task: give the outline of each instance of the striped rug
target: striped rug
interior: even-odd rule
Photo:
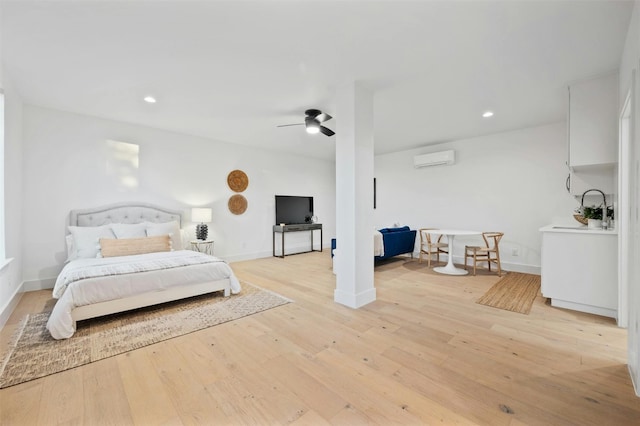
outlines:
[[[490,288],[476,303],[523,314],[529,314],[533,303],[540,290],[540,276],[515,272],[510,272]]]

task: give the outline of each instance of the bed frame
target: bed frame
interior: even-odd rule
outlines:
[[[77,321],[106,315],[182,299],[223,290],[225,298],[230,295],[230,279],[202,283],[181,287],[147,293],[116,300],[78,307],[73,310],[72,318]],[[182,212],[168,209],[145,203],[135,202],[133,203],[119,203],[90,209],[74,210],[70,211],[70,226],[98,226],[113,223],[121,223],[134,224],[144,222],[162,223],[177,220],[182,229]]]

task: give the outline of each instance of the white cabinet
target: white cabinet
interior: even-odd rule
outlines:
[[[617,161],[618,129],[618,79],[617,72],[605,76],[575,83],[569,86],[569,111],[568,126],[569,142],[568,165],[572,168],[590,167],[596,165],[614,165]]]
[[[613,194],[615,191],[615,178],[616,168],[607,165],[602,166],[592,166],[587,169],[572,170],[569,172],[570,176],[568,181],[569,187],[569,192],[573,195],[579,196],[589,189],[598,189],[602,191],[606,194]]]
[[[542,295],[550,299],[553,306],[617,318],[618,302],[617,255],[617,233],[612,231],[564,230],[545,226],[542,230],[541,287]]]

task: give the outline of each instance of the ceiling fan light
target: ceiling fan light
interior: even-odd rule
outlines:
[[[320,132],[320,123],[316,120],[314,118],[308,117],[305,120],[305,125],[307,133],[312,134],[316,134]]]

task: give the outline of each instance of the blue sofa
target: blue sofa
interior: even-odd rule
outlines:
[[[382,233],[384,248],[384,256],[374,256],[374,260],[382,260],[399,255],[407,253],[413,253],[417,231],[416,230],[412,230],[407,226],[394,228],[385,228],[378,230]],[[331,254],[333,258],[333,250],[337,248],[335,238],[331,240]]]
[[[412,230],[407,226],[394,228],[383,228],[378,231],[382,233],[384,248],[384,256],[374,256],[374,260],[381,260],[407,253],[413,253],[417,231],[416,230]]]

